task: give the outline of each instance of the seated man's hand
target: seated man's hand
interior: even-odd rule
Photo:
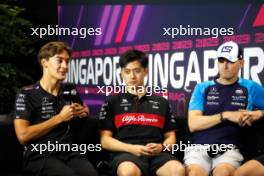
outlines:
[[[255,111],[251,111],[241,110],[241,111],[243,115],[241,119],[239,124],[241,125],[239,126],[251,126],[254,121],[256,121],[261,118],[263,114],[262,113],[260,110]]]
[[[237,123],[239,124],[243,116],[243,115],[242,111],[226,111],[224,112],[223,113],[223,118],[232,122]]]
[[[88,116],[90,111],[89,110],[88,106],[79,104],[80,103],[74,103],[70,106],[72,106],[74,110],[74,116],[80,117],[81,118],[86,117]]]
[[[162,153],[162,147],[163,149],[162,144],[158,143],[149,143],[145,146],[148,147],[151,152],[152,155],[155,155],[160,153],[161,151]]]
[[[74,116],[74,110],[72,106],[73,105],[65,105],[60,112],[57,117],[59,118],[60,122],[70,121]]]
[[[130,152],[131,153],[137,156],[147,155],[147,156],[151,155],[151,149],[150,151],[149,147],[142,145],[132,145]]]

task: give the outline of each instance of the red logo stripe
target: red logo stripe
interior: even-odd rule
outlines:
[[[260,26],[264,26],[264,4],[263,4],[260,9],[256,18],[254,22],[253,27]]]
[[[119,27],[115,41],[116,43],[120,43],[122,40],[125,30],[126,27],[128,22],[128,19],[132,10],[132,5],[126,5],[124,11]]]
[[[120,114],[115,116],[115,125],[117,128],[128,125],[144,125],[157,127],[162,129],[164,126],[165,119],[164,117],[157,114],[141,113],[127,113],[123,114]]]

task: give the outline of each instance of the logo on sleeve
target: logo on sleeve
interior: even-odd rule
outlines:
[[[18,93],[18,96],[16,100],[16,110],[19,111],[24,111],[26,108],[25,98],[25,94],[20,93],[19,95]]]

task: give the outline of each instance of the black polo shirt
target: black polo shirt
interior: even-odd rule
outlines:
[[[18,92],[16,96],[15,107],[15,119],[23,119],[29,121],[31,125],[37,124],[45,121],[53,117],[60,112],[64,105],[74,102],[82,103],[77,92],[75,88],[72,84],[65,84],[61,85],[58,96],[54,96],[46,91],[40,86],[39,81],[33,85],[28,86],[23,88]],[[63,122],[47,134],[37,139],[31,141],[28,143],[46,143],[49,141],[53,142],[58,141],[65,143],[71,142],[71,122]],[[74,95],[69,96],[70,91],[74,91]]]
[[[146,94],[138,100],[138,96],[127,93],[113,96],[108,98],[102,106],[99,117],[100,117],[100,128],[103,130],[111,130],[113,133],[113,137],[123,142],[134,144],[146,144],[152,142],[158,143],[162,143],[164,139],[164,133],[175,129],[175,119],[171,112],[169,102],[165,98],[158,96],[150,95]]]

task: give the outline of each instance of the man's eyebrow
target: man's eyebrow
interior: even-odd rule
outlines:
[[[131,70],[142,69],[139,67],[137,68],[131,68],[133,69],[127,68],[123,68],[126,70]]]
[[[56,57],[62,59],[70,59],[70,57],[65,57],[57,55]]]

